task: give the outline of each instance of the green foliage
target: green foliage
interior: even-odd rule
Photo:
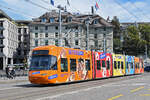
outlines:
[[[146,43],[148,46],[150,42],[149,43],[150,39],[150,25],[139,25],[138,29],[136,26],[129,26],[127,29],[127,36],[125,38],[123,49],[127,54],[134,55],[143,54],[144,56],[145,51],[145,47]]]

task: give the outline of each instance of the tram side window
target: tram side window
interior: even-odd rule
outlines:
[[[86,70],[90,70],[90,60],[85,60]]]
[[[97,60],[97,70],[101,70],[101,64],[100,60]]]
[[[70,59],[70,70],[72,71],[76,71],[76,59]]]
[[[137,68],[137,63],[135,63],[135,68]]]
[[[124,66],[122,61],[121,64],[121,69],[124,69]]]
[[[118,62],[114,61],[114,68],[117,69],[117,63]]]
[[[120,61],[118,61],[118,69],[120,69]]]
[[[68,72],[68,65],[67,58],[61,58],[61,72]]]
[[[105,62],[106,61],[102,60],[102,67],[106,67]]]
[[[51,56],[51,63],[50,61],[51,65],[51,70],[57,70],[57,57],[55,56]]]
[[[133,63],[131,63],[131,67],[133,70]]]
[[[110,61],[107,61],[107,69],[110,69]]]
[[[126,68],[128,69],[129,68],[129,64],[131,63],[127,62]]]

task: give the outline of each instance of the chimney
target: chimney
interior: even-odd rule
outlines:
[[[94,8],[95,7],[91,6],[91,12],[93,16],[94,14]]]

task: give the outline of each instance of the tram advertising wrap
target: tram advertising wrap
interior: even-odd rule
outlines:
[[[53,84],[71,82],[79,81],[96,79],[101,78],[120,76],[127,75],[125,74],[130,75],[142,73],[144,72],[144,64],[142,59],[136,57],[130,56],[126,56],[119,54],[115,54],[100,52],[96,52],[84,50],[68,48],[53,46],[39,46],[41,47],[37,47],[32,50],[32,54],[31,63],[29,69],[29,81],[34,84]]]

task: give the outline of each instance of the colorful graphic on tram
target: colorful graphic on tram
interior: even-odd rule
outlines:
[[[108,77],[112,76],[112,55],[108,53],[98,52],[92,52],[92,54],[93,60],[92,58],[93,64],[93,78],[101,78]]]
[[[126,65],[126,75],[129,75],[134,74],[135,70],[134,61],[134,56],[129,56],[127,55],[125,59],[126,63],[125,61]]]
[[[53,84],[70,82],[86,80],[90,80],[94,79],[103,78],[109,77],[122,76],[126,74],[129,75],[143,73],[144,71],[144,65],[143,60],[138,58],[138,57],[119,55],[121,54],[114,54],[101,52],[91,51],[76,49],[68,48],[53,46],[41,46],[33,49],[32,53],[32,57],[31,64],[29,68],[29,81],[34,84]]]
[[[124,56],[120,54],[113,54],[113,76],[121,76],[125,75],[125,67],[126,69],[125,64],[125,56]]]

